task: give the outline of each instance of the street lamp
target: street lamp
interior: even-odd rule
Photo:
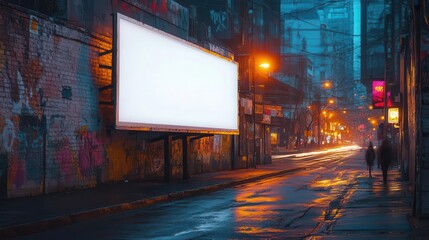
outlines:
[[[317,96],[318,98],[318,145],[320,149],[321,137],[321,114],[320,114],[322,109],[321,102],[321,97],[322,89],[326,89],[325,90],[332,88],[332,83],[329,81],[324,81],[323,84],[319,85],[319,92]],[[330,104],[333,104],[335,100],[331,99],[329,101]]]
[[[330,88],[331,88],[331,83],[328,81],[327,81],[323,83],[323,88],[327,89]]]
[[[253,107],[253,165],[255,169],[256,167],[256,158],[257,154],[256,149],[256,100],[256,78],[255,74],[252,74],[253,95],[253,101],[252,99]],[[259,68],[266,70],[270,68],[270,64],[266,62],[262,62],[264,63],[258,64]],[[254,65],[255,61],[255,57],[256,56],[252,55],[253,64],[249,65],[252,69],[252,71],[255,71]]]
[[[270,66],[270,64],[265,62],[263,63],[262,63],[258,66],[265,69],[268,69]]]

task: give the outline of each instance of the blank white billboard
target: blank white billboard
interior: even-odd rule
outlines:
[[[116,129],[123,129],[157,131],[190,132],[238,134],[238,64],[228,59],[215,55],[204,49],[147,25],[124,16],[117,13],[116,25]]]

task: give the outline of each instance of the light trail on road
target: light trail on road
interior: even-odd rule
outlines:
[[[280,154],[282,155],[273,155],[272,158],[273,159],[285,158],[290,157],[304,157],[314,155],[323,154],[333,152],[341,152],[345,151],[356,150],[361,149],[361,147],[357,145],[354,145],[350,146],[346,146],[337,148],[329,149],[318,151],[314,151],[302,153]]]

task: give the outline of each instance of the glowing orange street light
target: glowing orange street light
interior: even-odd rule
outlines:
[[[318,102],[319,106],[318,109],[318,129],[321,129],[321,119],[320,108],[321,100],[322,88],[325,89],[329,89],[333,86],[332,85],[330,81],[325,81],[320,85],[319,86],[319,90],[320,92],[318,94]],[[318,131],[318,145],[320,149],[321,139],[321,134],[319,133],[323,133],[322,129],[321,131]],[[334,102],[330,100],[328,102],[329,104],[333,104]],[[326,119],[326,112],[324,111],[322,112]],[[324,136],[323,137],[324,139]]]
[[[262,63],[258,66],[265,69],[266,69],[270,68],[270,64],[268,63]]]
[[[327,81],[323,83],[323,88],[331,88],[331,83],[328,81]]]
[[[257,156],[256,147],[256,102],[255,104],[256,96],[256,87],[255,76],[252,77],[253,87],[253,98],[252,102],[253,106],[253,163],[255,169],[256,167],[256,154]],[[266,70],[270,68],[270,64],[267,62],[262,62],[262,63],[258,65],[258,66],[264,70]],[[255,66],[258,64],[257,63],[255,59],[255,56],[253,56],[253,64],[251,65]],[[259,70],[255,68],[257,67],[252,67],[252,72],[257,71]],[[268,71],[264,71],[264,73],[268,73]]]

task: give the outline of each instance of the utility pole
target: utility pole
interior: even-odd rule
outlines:
[[[252,82],[253,92],[252,97],[253,95],[252,103],[253,101],[253,167],[256,168],[256,158],[257,154],[256,147],[257,146],[256,141],[256,88],[255,64],[254,37],[254,2],[252,1],[251,9],[249,11],[251,28],[250,45],[250,61],[249,66],[250,70],[250,74]]]
[[[320,150],[321,144],[321,93],[319,92],[317,96],[317,103],[318,119],[318,147]]]
[[[388,23],[389,19],[387,14],[384,20],[384,83],[383,102],[384,100],[383,106],[384,126],[383,128],[382,139],[386,139],[387,133],[387,120],[388,116],[387,111],[388,106],[387,108],[388,100],[387,102],[388,93],[387,89],[388,81],[387,82],[388,74],[388,42],[387,38],[388,32],[387,27],[388,29]]]
[[[365,86],[367,86],[371,84],[368,76],[367,63],[368,54],[367,41],[367,0],[361,0],[361,78],[363,84],[364,82]]]
[[[383,95],[384,105],[383,109],[384,117],[384,121],[383,134],[382,132],[383,139],[387,139],[388,121],[388,92],[389,80],[392,76],[391,71],[392,66],[390,66],[390,57],[389,53],[393,50],[391,45],[392,41],[390,41],[391,36],[391,32],[390,25],[394,23],[391,21],[392,15],[392,10],[390,4],[390,0],[385,0],[385,5],[387,14],[384,17],[384,97]]]
[[[395,50],[394,52],[395,44],[395,13],[394,15],[395,7],[395,0],[385,0],[386,12],[388,13],[385,15],[384,46],[385,63],[384,80],[384,118],[383,139],[387,139],[388,125],[388,113],[389,105],[388,107],[389,101],[388,96],[390,84],[395,82]]]

